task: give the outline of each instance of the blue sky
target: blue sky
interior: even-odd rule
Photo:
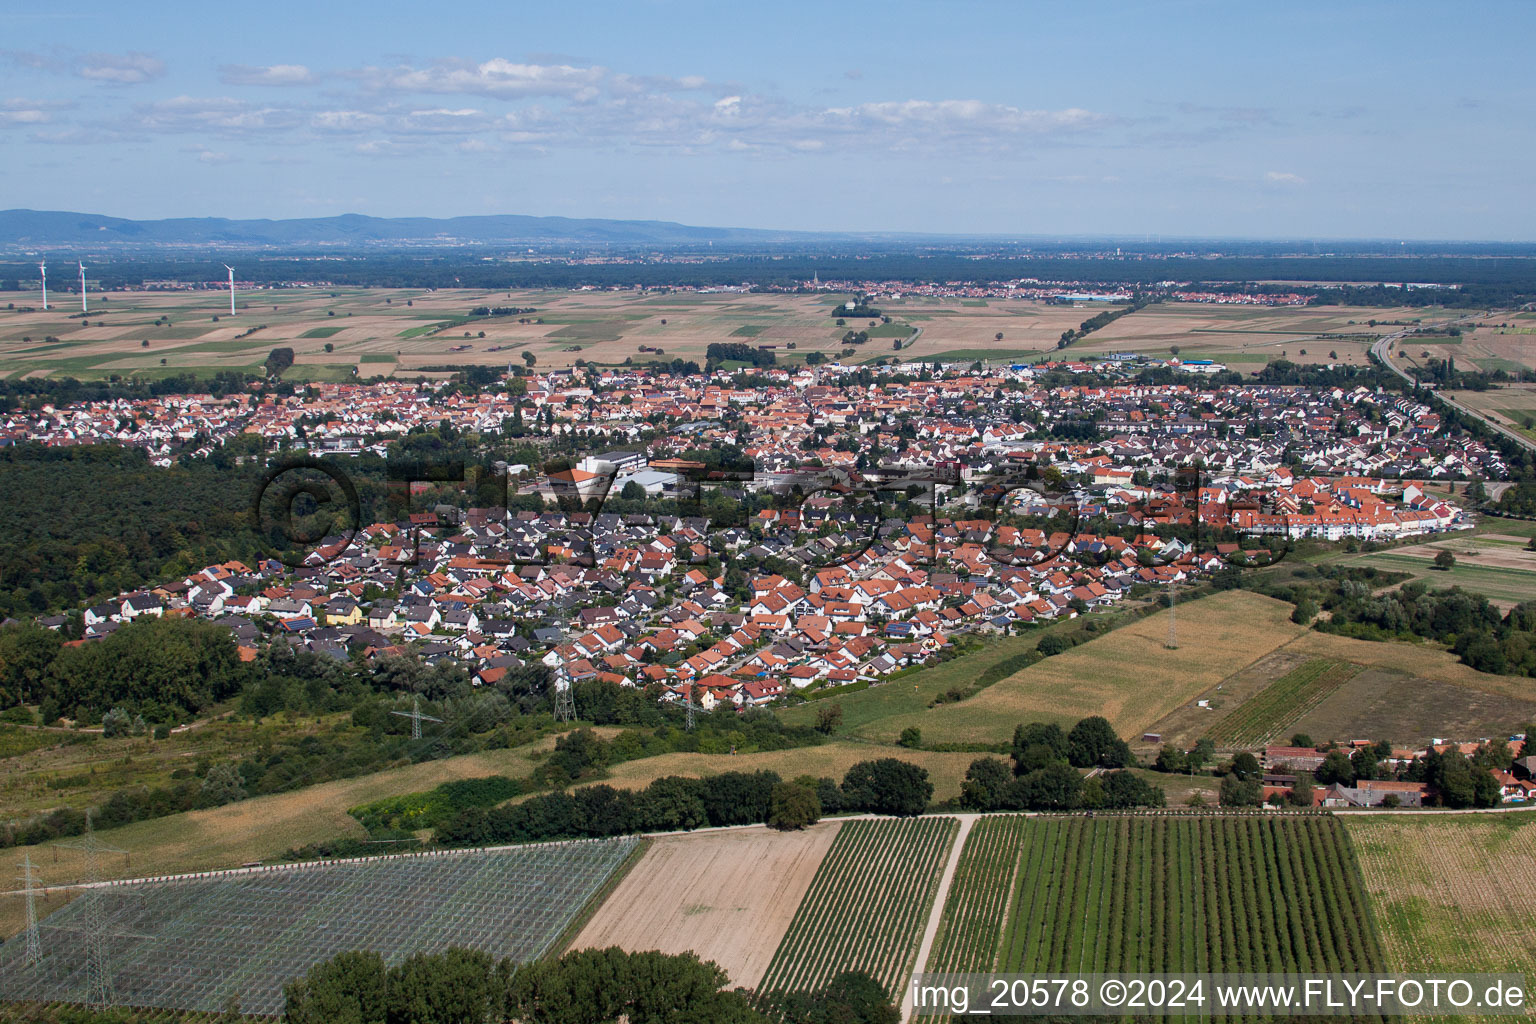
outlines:
[[[664,219],[696,224],[803,229],[1065,235],[1536,240],[1536,207],[1529,184],[1536,166],[1536,4],[1316,3],[1003,4],[973,3],[497,3],[78,3],[24,7],[11,0],[0,50],[0,206],[82,210],[128,217],[523,214]]]

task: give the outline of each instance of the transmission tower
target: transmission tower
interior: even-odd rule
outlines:
[[[23,875],[19,876],[25,887],[27,924],[25,934],[25,963],[33,968],[41,961],[41,947],[38,929],[35,894],[36,894],[36,879],[29,852],[24,855],[23,868]]]
[[[93,829],[92,812],[87,811],[84,836],[78,843],[59,845],[83,851],[86,856],[86,882],[82,897],[85,902],[82,915],[86,942],[87,1001],[96,1009],[103,1010],[115,1004],[115,994],[107,950],[108,933],[104,903],[105,897],[101,887],[98,854],[127,852],[106,845],[98,839]]]
[[[420,709],[420,698],[417,694],[413,699],[413,708],[411,712],[394,711],[390,714],[411,719],[412,723],[412,740],[418,740],[422,739],[421,726],[421,721],[428,721],[440,723],[444,720],[422,713]]]
[[[1176,621],[1177,578],[1170,578],[1169,591],[1169,602],[1168,635],[1165,644],[1165,648],[1171,650],[1177,650],[1179,645],[1177,636]]]
[[[553,683],[554,691],[554,716],[557,721],[565,722],[574,721],[576,717],[574,702],[573,687],[566,667],[565,634],[562,626],[559,646],[556,649],[556,675]]]

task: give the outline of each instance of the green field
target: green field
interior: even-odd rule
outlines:
[[[1046,816],[974,828],[946,904],[939,963],[957,970],[1035,973],[1377,971],[1386,963],[1347,834],[1332,816],[1202,815],[1181,816]],[[1005,904],[997,892],[1011,893]]]
[[[1360,666],[1324,658],[1314,658],[1281,677],[1242,704],[1210,730],[1210,738],[1222,749],[1250,748],[1261,745],[1283,731],[1359,672]]]
[[[1482,594],[1492,600],[1519,602],[1536,599],[1536,573],[1523,569],[1486,565],[1475,565],[1461,560],[1449,570],[1436,569],[1431,560],[1390,551],[1362,555],[1347,560],[1346,564],[1375,566],[1379,568],[1408,573],[1428,581],[1433,588],[1445,588],[1453,585]]]
[[[931,972],[981,973],[990,971],[996,961],[1000,924],[1004,919],[1019,864],[1019,853],[1029,819],[1015,814],[981,817],[968,834],[943,909],[940,927],[924,971]]]
[[[301,338],[308,339],[321,339],[330,338],[345,328],[342,326],[327,326],[312,329],[307,331],[300,335]]]
[[[899,995],[916,958],[920,937],[935,898],[939,879],[959,827],[956,818],[925,817],[910,819],[853,820],[843,824],[826,857],[822,861],[757,990],[764,993],[817,989],[843,970],[863,970],[871,975],[893,995]]]

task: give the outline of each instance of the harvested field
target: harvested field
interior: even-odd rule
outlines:
[[[917,341],[901,350],[901,358],[954,360],[1039,358],[1055,354],[1058,336],[1107,308],[1103,304],[1052,305],[1024,300],[967,300],[912,297],[879,303],[890,324],[850,318],[839,328],[836,306],[846,295],[714,294],[639,295],[613,292],[381,289],[240,289],[238,314],[231,320],[222,288],[188,292],[115,292],[101,297],[85,320],[72,319],[68,300],[48,312],[32,309],[30,293],[9,293],[18,309],[0,308],[0,374],[99,377],[118,371],[147,377],[175,370],[253,369],[277,346],[292,346],[298,366],[286,372],[294,379],[353,379],[353,372],[420,374],[425,366],[506,365],[511,350],[532,352],[539,368],[571,366],[577,359],[608,365],[678,358],[703,363],[709,343],[734,340],[772,347],[780,362],[798,363],[810,352],[837,353],[847,330],[876,332],[847,359],[859,363],[896,354],[891,342],[921,328]],[[1256,366],[1284,354],[1295,362],[1329,361],[1328,350],[1338,350],[1338,361],[1361,362],[1364,340],[1311,340],[1321,333],[1381,333],[1363,325],[1371,317],[1393,319],[1399,311],[1337,308],[1255,309],[1168,303],[1126,316],[1073,346],[1073,355],[1132,350],[1166,358],[1175,344],[1182,354]],[[1506,343],[1521,336],[1490,333],[1480,357],[1509,359]],[[500,305],[535,309],[528,315],[468,317],[470,308]]]
[[[1440,816],[1349,814],[1340,818],[1354,841],[1368,894],[1383,938],[1389,968],[1403,973],[1520,972],[1536,978],[1536,813]]]
[[[693,952],[725,969],[733,986],[756,987],[842,824],[834,819],[800,832],[781,833],[765,828],[723,830],[657,838],[575,938],[571,948],[600,948],[616,945],[630,951],[657,949],[669,953]]]
[[[1336,363],[1365,364],[1368,347],[1375,338],[1395,330],[1383,321],[1429,316],[1426,310],[1407,308],[1387,310],[1345,307],[1307,307],[1293,308],[1225,306],[1185,303],[1160,303],[1119,319],[1072,346],[1073,353],[1116,351],[1141,352],[1156,358],[1169,358],[1175,345],[1181,358],[1210,358],[1221,362],[1262,364],[1281,357],[1297,363]]]
[[[861,736],[891,742],[908,726],[919,726],[925,743],[1007,743],[1017,723],[1039,720],[1069,726],[1085,716],[1104,715],[1122,736],[1136,736],[1162,717],[1305,631],[1289,621],[1291,605],[1244,591],[1230,591],[1180,605],[1176,612],[1180,647],[1167,650],[1168,612],[1162,612],[1134,622],[1029,667],[959,703],[881,719],[856,732]]]
[[[1405,745],[1421,745],[1436,737],[1479,738],[1509,735],[1536,718],[1536,685],[1527,686],[1530,696],[1524,699],[1446,683],[1411,672],[1379,667],[1358,671],[1359,672],[1276,732],[1278,736],[1303,731],[1321,742],[1328,739],[1383,738]]]
[[[1430,643],[1375,642],[1308,630],[1296,639],[1289,649],[1297,652],[1355,662],[1370,667],[1390,669],[1462,688],[1507,696],[1522,700],[1536,699],[1536,680],[1523,677],[1497,675],[1479,672],[1461,663],[1455,655]]]

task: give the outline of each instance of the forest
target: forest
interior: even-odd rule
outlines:
[[[761,288],[797,288],[813,278],[926,282],[1015,280],[1027,278],[1092,285],[1149,285],[1171,280],[1202,286],[1245,288],[1256,282],[1321,282],[1316,285],[1284,285],[1284,290],[1315,294],[1320,302],[1381,306],[1418,305],[1516,305],[1536,299],[1536,268],[1527,254],[1506,247],[1481,254],[1428,250],[1416,255],[1383,256],[1366,250],[1353,255],[1307,256],[1230,243],[1219,254],[1175,255],[1154,251],[1131,251],[1117,258],[1052,251],[1049,246],[1010,249],[1005,243],[980,254],[960,247],[914,253],[907,247],[853,246],[744,248],[734,253],[709,252],[705,259],[683,262],[688,250],[676,250],[677,262],[636,251],[633,263],[586,263],[557,260],[508,263],[484,258],[494,248],[460,251],[369,252],[348,257],[335,254],[273,253],[241,270],[256,285],[322,281],[338,286],[451,288],[698,287],[752,283]],[[92,272],[106,289],[137,287],[153,280],[222,280],[222,264],[205,258],[119,252]],[[32,263],[0,262],[0,281],[28,282],[36,277]],[[1406,288],[1402,282],[1461,286],[1457,288]]]

